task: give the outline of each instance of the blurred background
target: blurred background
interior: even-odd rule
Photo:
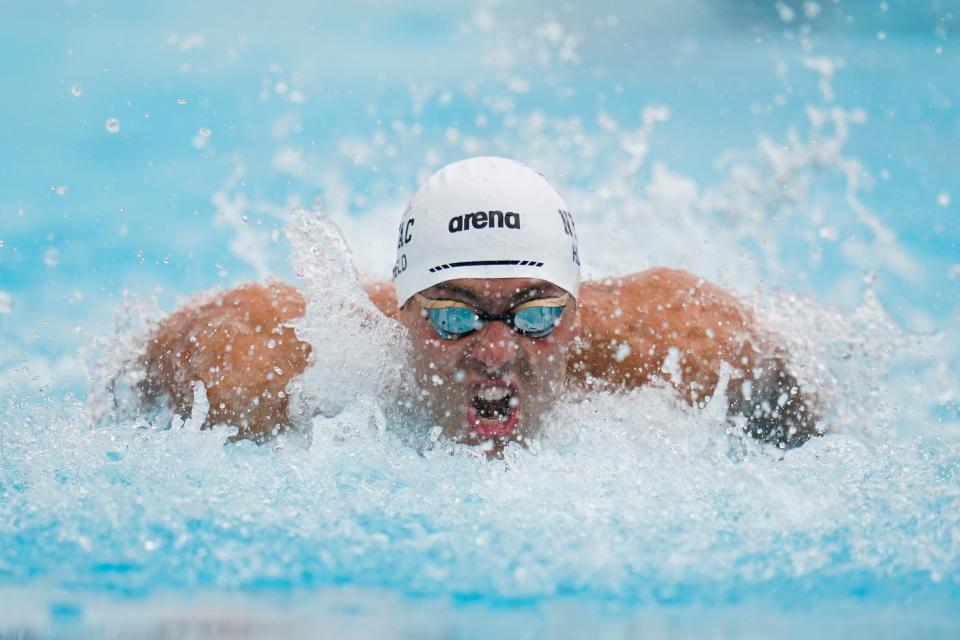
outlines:
[[[949,331],[960,313],[960,178],[960,52],[955,41],[960,7],[956,1],[672,1],[568,3],[434,2],[129,3],[79,1],[0,4],[0,80],[5,90],[0,116],[0,369],[31,361],[70,385],[78,382],[72,355],[95,335],[111,332],[114,312],[125,296],[154,299],[167,310],[185,293],[277,275],[292,278],[284,229],[292,206],[322,210],[342,224],[362,270],[386,278],[393,259],[389,228],[420,180],[450,160],[483,153],[513,156],[538,168],[576,202],[588,276],[663,264],[689,268],[748,295],[764,287],[783,287],[842,309],[859,304],[866,281],[899,324],[915,332]]]

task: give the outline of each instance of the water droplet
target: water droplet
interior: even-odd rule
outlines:
[[[57,185],[51,188],[57,196],[62,196],[60,197],[66,196],[69,190],[66,185]]]
[[[105,125],[106,130],[110,133],[114,134],[119,132],[120,128],[120,121],[116,118],[111,117],[106,120]]]
[[[199,150],[205,148],[209,140],[209,129],[201,129],[194,137],[192,141],[192,145],[194,148]],[[204,130],[208,132],[208,135],[203,135]]]
[[[77,85],[76,83],[72,85],[71,90],[71,94],[75,97],[80,97],[82,94],[82,88],[78,83]]]
[[[8,293],[4,291],[0,291],[0,315],[7,315],[11,313],[13,307],[13,303],[12,296]]]
[[[4,248],[5,246],[5,240],[1,239],[0,240],[0,249]]]
[[[615,354],[614,353],[614,358],[617,362],[621,362],[631,354],[632,352],[630,345],[623,341],[618,347]]]
[[[144,262],[144,254],[143,250],[138,250],[137,253],[139,263],[143,264]]]
[[[46,266],[50,268],[56,267],[60,261],[60,257],[59,253],[57,249],[51,247],[46,250],[43,255],[43,261]]]
[[[776,9],[778,13],[780,18],[784,23],[788,23],[792,22],[795,17],[795,11],[790,7],[786,5],[781,2],[776,4]]]
[[[203,137],[208,138],[210,137],[212,133],[211,129],[205,127],[201,127],[198,131],[198,135],[202,136]]]
[[[184,105],[189,103],[188,99],[182,97],[177,99],[177,101],[176,101],[178,105]]]
[[[946,192],[940,192],[937,196],[937,202],[940,206],[945,207],[949,206],[951,200],[950,198],[950,194]]]
[[[162,260],[162,263],[165,264],[165,265],[170,263],[170,259],[169,256],[165,256]]]

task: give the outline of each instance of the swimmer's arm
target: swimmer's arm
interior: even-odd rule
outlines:
[[[298,339],[288,322],[304,314],[305,302],[294,287],[277,282],[265,285],[246,285],[215,296],[201,305],[185,308],[165,318],[150,335],[140,360],[146,374],[139,386],[142,398],[150,405],[166,404],[182,415],[190,415],[193,401],[192,385],[195,380],[204,383],[210,407],[204,428],[223,422],[239,428],[238,437],[261,441],[288,426],[286,384],[306,368],[311,346]]]
[[[146,375],[138,387],[147,405],[165,404],[181,415],[190,415],[193,402],[193,381],[201,381],[205,386],[210,408],[204,427],[225,423],[238,427],[238,437],[261,441],[288,427],[286,387],[290,380],[305,370],[312,346],[297,338],[289,323],[305,314],[305,300],[294,287],[280,282],[242,286],[214,296],[198,306],[186,307],[163,319],[150,335],[140,360]],[[364,286],[372,301],[387,315],[396,314],[396,303],[392,285],[372,283]]]
[[[585,384],[635,388],[658,378],[672,384],[690,404],[706,401],[716,388],[723,363],[731,366],[731,377],[726,389],[730,419],[761,439],[790,445],[799,444],[818,432],[811,400],[801,393],[796,380],[788,370],[782,353],[761,335],[749,311],[731,294],[684,271],[659,268],[621,278],[582,284],[580,301],[584,343],[569,363],[573,376]]]
[[[361,283],[368,296],[375,306],[385,315],[392,318],[398,318],[398,307],[395,289],[392,283],[388,282],[384,283],[372,281]]]

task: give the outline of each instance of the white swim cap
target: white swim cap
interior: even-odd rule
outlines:
[[[520,162],[496,157],[478,157],[459,161],[444,167],[427,179],[411,200],[400,222],[396,262],[393,271],[398,303],[402,306],[414,294],[445,281],[461,278],[535,278],[550,282],[577,297],[579,293],[579,258],[574,223],[566,204],[544,177]]]

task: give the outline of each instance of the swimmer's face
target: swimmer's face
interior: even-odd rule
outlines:
[[[401,318],[412,336],[414,369],[423,398],[436,421],[450,438],[474,444],[492,440],[497,445],[535,433],[542,425],[542,417],[562,393],[565,384],[568,353],[580,327],[576,301],[570,296],[552,332],[542,338],[519,333],[502,321],[491,321],[472,333],[455,339],[445,339],[439,336],[416,295],[401,309]],[[455,301],[491,315],[504,315],[527,301],[564,297],[563,290],[545,281],[532,279],[456,279],[425,289],[420,295],[431,300]]]

